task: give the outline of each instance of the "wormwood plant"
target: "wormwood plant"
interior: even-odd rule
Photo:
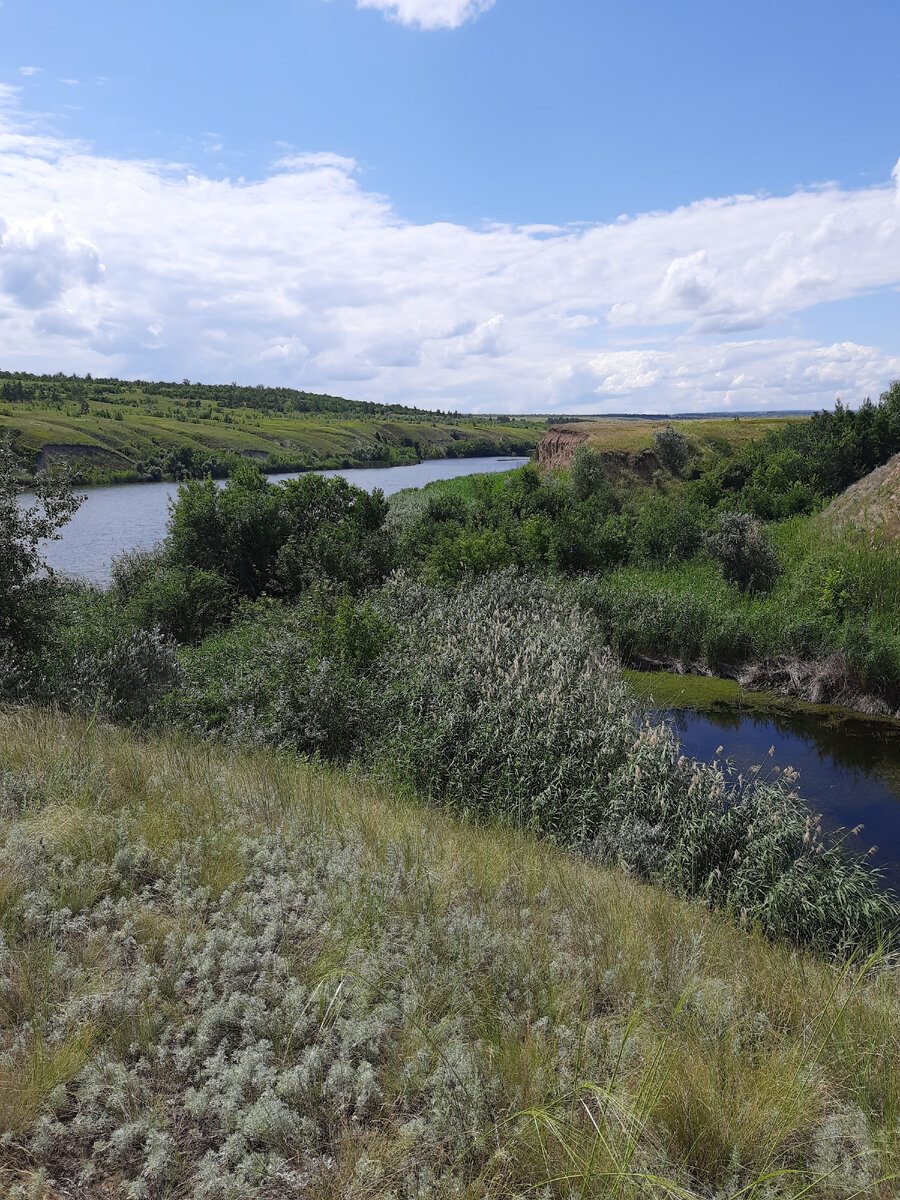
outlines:
[[[257,1200],[361,1198],[368,1200],[572,1200],[884,1200],[900,1167],[899,1092],[893,1066],[900,1040],[896,968],[882,958],[838,970],[747,934],[693,906],[513,832],[462,824],[357,778],[265,752],[228,753],[181,739],[135,739],[123,730],[21,710],[0,716],[0,1194],[21,1200]]]

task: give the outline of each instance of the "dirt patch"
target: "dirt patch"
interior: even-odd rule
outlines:
[[[59,444],[47,443],[36,457],[35,471],[45,470],[54,465],[63,465],[78,468],[94,468],[121,471],[133,469],[133,463],[123,455],[97,446],[82,444]]]
[[[589,441],[589,431],[576,426],[551,426],[538,445],[535,452],[535,460],[538,466],[544,469],[569,469],[578,446]],[[603,460],[611,479],[616,480],[626,476],[637,478],[646,483],[651,483],[655,471],[659,469],[659,462],[653,450],[644,449],[633,452],[622,450],[600,450]]]
[[[535,461],[542,469],[569,469],[577,447],[588,440],[588,433],[564,427],[551,427],[538,444],[535,451]]]

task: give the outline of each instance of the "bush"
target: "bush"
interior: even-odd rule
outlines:
[[[112,569],[112,588],[128,620],[138,627],[149,630],[155,628],[182,643],[196,642],[229,619],[238,599],[234,587],[217,572],[171,562],[165,550],[160,548],[150,551],[137,551],[122,555],[114,561]]]
[[[55,633],[43,649],[39,669],[31,680],[30,697],[66,708],[101,712],[108,717],[129,721],[142,721],[155,712],[159,702],[173,688],[179,676],[175,642],[158,628],[141,629],[128,622],[114,594],[103,593],[90,586],[73,582],[66,585],[59,607],[59,620]]]
[[[40,552],[40,543],[46,539],[58,539],[61,529],[73,516],[83,498],[72,494],[67,475],[41,472],[36,477],[34,485],[35,501],[28,508],[19,503],[18,464],[8,440],[0,438],[0,649],[9,659],[27,653],[38,647],[52,627],[54,584]]]
[[[778,555],[758,519],[746,513],[724,512],[720,516],[718,529],[706,537],[706,543],[713,556],[720,564],[724,577],[744,590],[753,591],[768,591],[773,585],[781,571]]]
[[[569,473],[569,486],[573,497],[578,503],[595,496],[604,494],[608,487],[606,471],[603,455],[598,451],[584,444],[580,444],[575,451]]]
[[[253,600],[265,593],[290,598],[298,596],[315,581],[323,577],[357,592],[382,581],[390,566],[390,541],[383,528],[388,508],[380,491],[370,494],[339,478],[329,479],[313,474],[279,484],[270,484],[254,465],[242,462],[222,490],[210,479],[183,485],[172,513],[166,547],[172,563],[224,576],[237,591]]]
[[[654,431],[653,436],[654,449],[661,465],[674,475],[680,475],[686,466],[690,455],[690,444],[687,438],[673,427],[670,422],[663,429]]]

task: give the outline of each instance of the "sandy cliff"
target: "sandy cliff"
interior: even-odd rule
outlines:
[[[588,434],[570,426],[550,426],[550,428],[540,441],[535,452],[535,461],[541,468],[561,468],[566,469],[570,466],[577,446],[588,440]]]

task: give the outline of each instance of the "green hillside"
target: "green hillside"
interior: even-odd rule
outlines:
[[[547,422],[534,418],[476,417],[360,402],[280,388],[148,383],[60,376],[0,375],[0,432],[7,430],[26,474],[57,461],[73,466],[82,482],[102,482],[228,474],[237,456],[250,456],[272,471],[359,465],[394,465],[432,458],[531,453],[545,430]]]

